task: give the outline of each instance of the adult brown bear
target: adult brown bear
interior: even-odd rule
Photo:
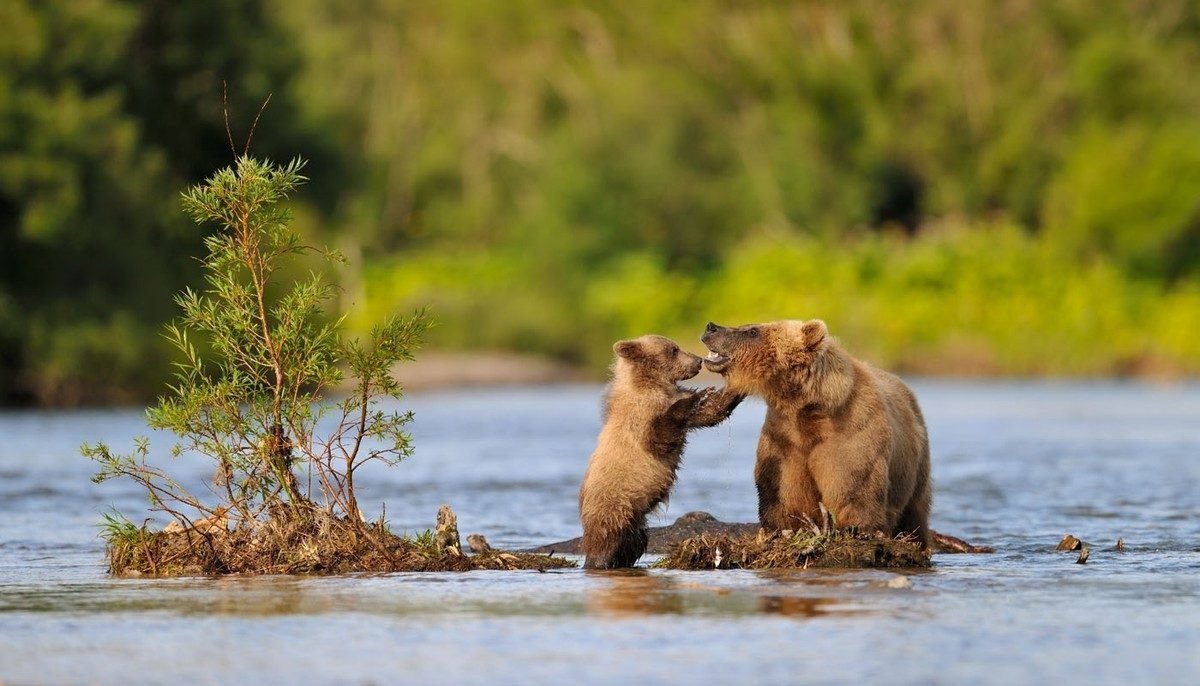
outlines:
[[[931,503],[930,459],[926,426],[912,391],[897,377],[850,356],[829,333],[823,320],[774,322],[730,328],[709,323],[701,339],[712,353],[704,360],[707,368],[722,375],[731,392],[758,395],[766,401],[768,410],[758,445],[755,473],[761,526],[772,529],[795,529],[808,517],[819,523],[821,503],[833,514],[836,526],[914,536],[926,547],[930,542],[928,519]]]

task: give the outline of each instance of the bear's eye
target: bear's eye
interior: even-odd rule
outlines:
[[[758,328],[750,328],[747,332],[749,336],[753,338],[757,338],[760,334]]]

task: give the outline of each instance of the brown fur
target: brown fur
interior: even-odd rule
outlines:
[[[776,322],[732,328],[709,324],[702,339],[715,354],[706,359],[707,367],[724,375],[729,390],[761,396],[769,406],[758,444],[755,472],[761,526],[773,529],[795,529],[808,517],[820,523],[820,504],[827,506],[839,527],[855,527],[867,531],[914,535],[924,546],[929,544],[928,518],[931,505],[930,459],[926,426],[914,395],[898,377],[855,359],[845,352],[820,320]]]
[[[702,366],[700,357],[680,350],[674,342],[661,336],[644,336],[634,340],[617,342],[614,347],[613,379],[606,396],[603,427],[580,489],[580,516],[583,529],[582,547],[587,567],[612,568],[632,566],[644,552],[647,544],[646,515],[666,499],[674,484],[688,429],[714,425],[726,419],[743,397],[726,391],[684,389],[677,382],[696,376]]]

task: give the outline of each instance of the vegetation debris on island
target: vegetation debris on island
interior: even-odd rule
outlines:
[[[546,570],[577,566],[572,561],[554,555],[500,551],[489,546],[472,555],[462,554],[456,530],[443,538],[443,532],[427,531],[412,537],[400,536],[390,531],[382,520],[361,526],[324,508],[310,507],[296,510],[288,509],[253,525],[225,529],[225,523],[174,527],[155,532],[127,524],[108,536],[109,572],[118,576],[151,577],[282,574],[335,574],[357,572],[388,572],[502,570]]]
[[[662,568],[692,570],[725,569],[837,568],[927,568],[931,566],[930,551],[921,547],[917,542],[906,538],[887,538],[849,530],[828,530],[830,531],[766,532],[735,534],[703,534],[683,540],[653,566]]]

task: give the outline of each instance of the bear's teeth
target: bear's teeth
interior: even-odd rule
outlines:
[[[724,356],[717,352],[711,351],[706,358],[709,362],[717,362],[723,360]]]

